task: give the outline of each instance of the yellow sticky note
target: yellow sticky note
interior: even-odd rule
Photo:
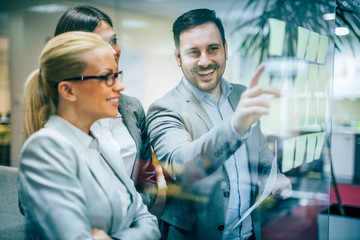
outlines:
[[[296,126],[299,127],[303,126],[305,125],[306,115],[307,103],[307,99],[303,97],[299,97],[301,98],[297,98],[296,103],[296,107],[294,111],[295,111],[296,121]]]
[[[327,67],[324,65],[320,65],[318,71],[318,79],[316,88],[316,92],[320,92],[325,93],[326,85],[328,77]]]
[[[297,48],[297,54],[296,56],[303,59],[305,56],[305,54],[308,42],[310,31],[307,29],[302,27],[298,27]]]
[[[316,123],[315,122],[317,114],[317,98],[313,97],[309,97],[311,98],[308,98],[308,108],[307,121],[307,125],[311,125]]]
[[[306,50],[306,54],[305,59],[308,61],[314,62],[316,58],[318,50],[319,42],[319,34],[311,31],[310,32],[307,48]]]
[[[285,29],[286,23],[283,21],[277,19],[271,18],[268,19],[268,20],[270,28],[269,53],[270,56],[282,56],[283,54],[284,43],[285,35]]]
[[[273,99],[270,101],[269,118],[269,131],[272,132],[276,132],[281,130],[281,98],[275,98],[277,99]]]
[[[294,161],[295,140],[295,138],[290,138],[292,139],[287,139],[283,141],[283,148],[282,163],[282,167],[281,169],[283,173],[284,173],[292,169]]]
[[[318,73],[319,69],[317,64],[310,64],[309,67],[309,73],[308,88],[308,92],[314,92],[316,91],[316,87],[318,78]]]
[[[305,152],[306,146],[307,135],[303,135],[301,136],[296,137],[296,142],[295,159],[294,166],[295,168],[300,166],[303,163],[304,159]]]
[[[315,152],[315,156],[314,159],[316,160],[320,158],[324,142],[326,134],[326,132],[320,132],[318,133],[317,134],[317,143]]]
[[[317,56],[317,63],[322,64],[325,62],[326,54],[327,54],[329,38],[325,36],[321,35],[320,34],[319,40],[319,44]]]
[[[323,97],[322,97],[318,99],[317,117],[317,124],[321,124],[325,122],[327,106],[327,98]]]
[[[306,135],[307,137],[306,157],[306,163],[312,162],[314,159],[315,148],[316,144],[317,135],[316,133],[314,134],[310,134]]]

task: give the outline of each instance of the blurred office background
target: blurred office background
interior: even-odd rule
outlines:
[[[139,98],[146,111],[151,103],[177,85],[182,76],[181,69],[177,65],[173,55],[174,47],[172,35],[172,24],[179,15],[190,9],[203,7],[215,10],[224,23],[229,49],[229,59],[224,77],[231,82],[247,85],[259,62],[259,51],[247,57],[239,51],[239,44],[252,30],[246,27],[232,34],[234,26],[250,17],[261,14],[261,7],[256,11],[244,11],[244,1],[222,0],[181,0],[90,0],[86,1],[68,0],[14,0],[0,2],[0,112],[1,116],[0,133],[0,165],[18,167],[22,141],[22,109],[23,87],[27,77],[34,69],[38,68],[38,57],[43,46],[53,35],[58,20],[67,9],[80,4],[87,4],[100,8],[112,18],[115,32],[118,36],[121,49],[120,69],[124,70],[125,93]],[[328,124],[331,124],[332,143],[331,150],[335,173],[339,183],[357,187],[360,181],[360,64],[359,40],[350,34],[343,37],[350,39],[351,44],[344,40],[340,51],[334,49],[333,44],[329,43],[329,52],[327,60],[331,72],[329,77],[332,87],[328,117]],[[324,159],[311,165],[303,166],[290,172],[288,176],[293,180],[295,197],[285,201],[270,199],[263,204],[263,229],[264,239],[318,239],[317,213],[322,209],[327,207],[330,201],[330,172],[329,159]],[[357,199],[344,199],[353,205],[360,204],[358,192]]]

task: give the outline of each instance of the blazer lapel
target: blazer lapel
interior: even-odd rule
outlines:
[[[127,174],[121,157],[119,153],[110,148],[106,143],[100,143],[100,151],[104,158],[120,181],[123,183],[127,190],[130,196],[131,200],[132,203],[134,203],[137,196],[134,195],[138,194],[135,189],[133,181],[130,178]],[[136,204],[132,204],[129,207],[127,216],[131,216],[134,215],[129,213],[135,211],[136,211]],[[126,222],[127,220],[125,215],[122,221]],[[115,159],[120,159],[116,163],[112,161]],[[120,222],[116,224],[121,224]],[[120,203],[118,200],[119,204],[120,206]],[[131,221],[131,219],[128,220]]]
[[[128,106],[132,104],[127,101],[127,96],[123,95],[119,98],[119,107],[118,109],[120,113],[121,114],[125,125],[133,139],[134,139],[137,149],[139,149],[139,141],[141,141],[138,137],[139,135],[135,132],[138,131],[138,127],[136,125],[137,119],[135,119],[133,112]],[[137,152],[136,160],[139,157],[139,155],[138,157],[139,152]]]
[[[180,92],[184,97],[187,103],[191,103],[187,105],[189,106],[189,108],[195,112],[204,122],[209,130],[210,129],[213,127],[213,124],[211,120],[206,112],[199,102],[194,96],[190,90],[183,82],[183,81],[187,81],[183,79],[180,83],[179,86],[179,90]]]
[[[232,107],[235,112],[235,110],[240,100],[241,95],[245,89],[244,87],[244,89],[240,89],[236,86],[239,86],[237,85],[232,84],[233,88],[233,89],[230,94],[229,96],[229,100],[230,104]]]

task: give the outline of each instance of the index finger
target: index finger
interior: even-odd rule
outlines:
[[[260,78],[263,72],[265,67],[263,63],[258,67],[258,68],[254,76],[252,77],[251,82],[249,88],[251,88],[257,86]]]

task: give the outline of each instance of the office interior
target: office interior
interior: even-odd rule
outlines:
[[[92,5],[106,12],[113,19],[114,29],[118,36],[121,53],[119,68],[124,71],[125,94],[137,97],[141,101],[146,112],[150,104],[176,86],[182,77],[182,73],[174,58],[174,47],[171,29],[175,19],[185,11],[195,8],[207,8],[215,10],[224,23],[229,50],[229,56],[224,77],[230,82],[248,85],[252,75],[261,61],[265,62],[266,73],[261,79],[261,83],[274,85],[283,89],[285,93],[281,100],[271,106],[274,111],[262,119],[262,128],[270,147],[276,154],[281,171],[292,180],[293,194],[289,199],[282,200],[269,196],[258,206],[261,212],[262,239],[336,239],[331,230],[334,223],[328,208],[338,202],[335,190],[339,190],[343,204],[355,208],[360,206],[360,42],[353,33],[335,35],[335,7],[330,12],[318,11],[323,14],[316,17],[320,23],[329,23],[328,31],[303,28],[307,39],[303,48],[303,56],[285,57],[288,50],[284,42],[271,39],[276,31],[286,39],[285,29],[286,21],[270,20],[262,34],[269,37],[269,42],[277,42],[274,52],[267,46],[269,52],[263,57],[261,47],[248,54],[241,50],[241,43],[254,33],[256,27],[250,25],[235,31],[236,26],[254,16],[260,16],[263,9],[261,3],[257,9],[245,9],[245,4],[253,1],[213,0],[184,1],[164,0],[90,0],[86,1],[68,0],[15,0],[0,2],[0,165],[18,167],[22,143],[22,108],[23,88],[28,75],[38,67],[38,58],[41,50],[47,41],[53,37],[56,24],[60,17],[67,9],[80,4]],[[300,72],[311,72],[314,67],[325,83],[310,91],[309,75],[301,76]],[[159,199],[153,210],[154,214],[161,214],[163,199]],[[310,39],[313,33],[317,36],[318,46],[311,51]],[[167,184],[160,178],[159,183],[160,191],[163,195]],[[298,89],[300,81],[305,78],[307,82],[304,91]],[[320,61],[320,39],[324,39],[322,57]],[[351,216],[352,219],[360,226],[360,216]],[[298,109],[298,112],[277,111],[283,109]],[[310,56],[311,52],[315,52],[315,57]],[[298,37],[296,47],[301,42]],[[334,189],[334,179],[338,185]],[[335,6],[335,0],[329,2]],[[307,157],[311,151],[313,157]],[[313,109],[312,102],[317,106]],[[336,229],[342,233],[343,229]],[[302,66],[305,70],[299,70]]]

